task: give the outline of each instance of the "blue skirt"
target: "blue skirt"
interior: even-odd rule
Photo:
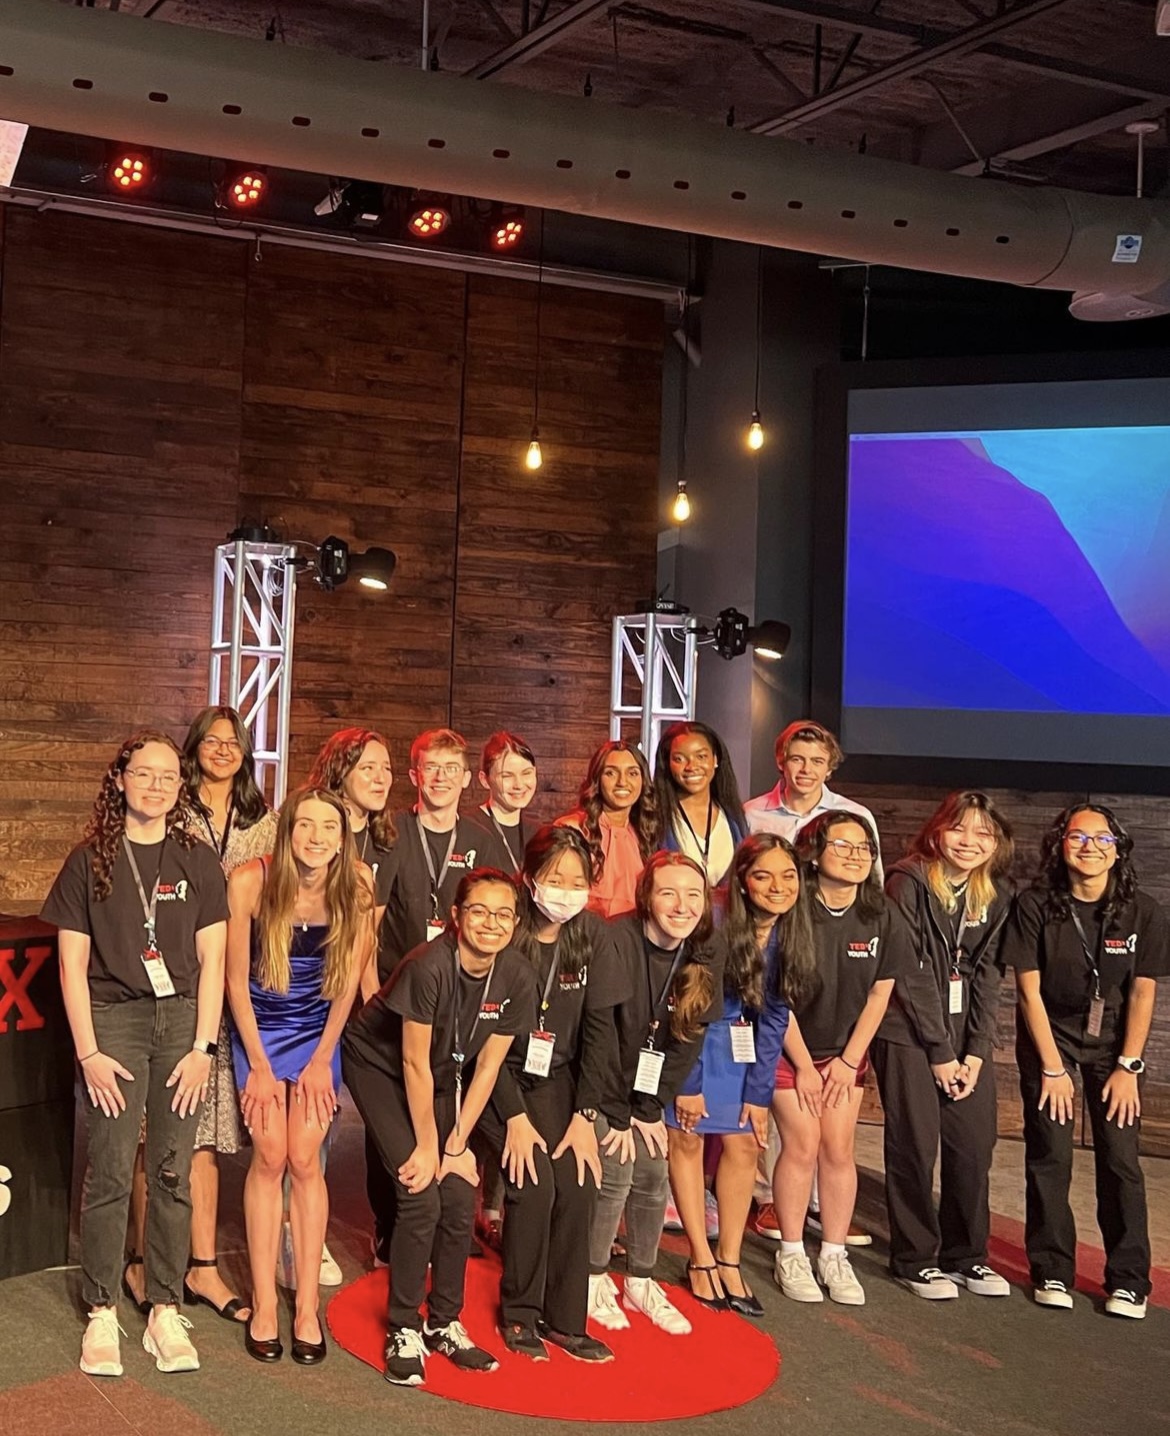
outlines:
[[[290,956],[291,973],[289,991],[284,994],[263,990],[252,977],[249,984],[250,997],[260,1036],[275,1078],[296,1082],[316,1050],[332,1004],[321,996],[324,960],[321,955]],[[232,1035],[233,1063],[238,1087],[242,1092],[251,1068],[243,1044],[233,1027]],[[332,1067],[335,1089],[341,1086],[341,1059],[339,1042],[333,1052]]]
[[[699,1134],[718,1135],[750,1131],[750,1126],[740,1128],[739,1119],[743,1104],[746,1077],[751,1068],[750,1064],[735,1062],[732,1058],[730,1021],[719,1021],[708,1025],[702,1049],[702,1094],[709,1114],[693,1128]],[[672,1103],[663,1113],[667,1126],[678,1127]]]

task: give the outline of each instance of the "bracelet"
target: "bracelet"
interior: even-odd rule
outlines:
[[[859,1071],[859,1064],[857,1065],[853,1064],[843,1057],[843,1053],[838,1059],[851,1070],[855,1072]]]
[[[79,1064],[82,1065],[93,1057],[100,1054],[100,1049],[93,1049],[95,1050],[85,1057],[77,1059]]]
[[[453,1159],[458,1159],[467,1152],[468,1148],[466,1143],[464,1147],[459,1153],[452,1153],[445,1148],[443,1155],[446,1157]]]
[[[1062,1068],[1058,1071],[1052,1072],[1042,1068],[1042,1076],[1051,1080],[1056,1080],[1060,1078],[1070,1076],[1066,1068]]]

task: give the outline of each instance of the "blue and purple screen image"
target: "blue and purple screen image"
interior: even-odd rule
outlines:
[[[852,434],[849,447],[842,700],[846,735],[869,752],[924,752],[1091,762],[1170,763],[1170,426],[1112,426]]]

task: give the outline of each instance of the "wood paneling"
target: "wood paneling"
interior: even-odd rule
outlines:
[[[536,295],[532,285],[270,247],[259,261],[242,245],[72,217],[0,213],[0,522],[9,541],[0,619],[0,910],[34,911],[87,816],[104,764],[123,735],[150,720],[181,738],[191,714],[205,703],[212,550],[239,521],[268,521],[286,537],[320,541],[328,534],[395,549],[400,563],[389,594],[375,600],[353,585],[327,595],[306,583],[298,596],[290,780],[302,778],[319,744],[335,727],[361,722],[387,732],[398,776],[391,802],[406,805],[408,742],[421,728],[454,722],[475,746],[498,725],[523,732],[543,760],[538,813],[551,817],[570,803],[589,751],[607,735],[609,620],[653,587],[663,312],[655,303],[546,289],[542,309],[541,405],[547,464],[533,477],[520,464],[531,424]]]

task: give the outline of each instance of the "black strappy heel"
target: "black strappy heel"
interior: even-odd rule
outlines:
[[[140,1299],[134,1292],[129,1283],[127,1274],[130,1267],[135,1265],[144,1266],[144,1259],[142,1255],[131,1252],[127,1256],[122,1277],[122,1288],[140,1314],[150,1317],[152,1305],[145,1297]]]
[[[718,1296],[704,1297],[695,1292],[691,1274],[697,1272],[707,1274],[711,1290],[715,1291],[716,1266],[700,1266],[688,1261],[687,1265],[688,1283],[692,1297],[702,1305],[716,1311],[723,1311],[729,1309],[729,1299],[725,1296]]]
[[[241,1298],[233,1297],[228,1300],[221,1309],[211,1299],[200,1294],[190,1287],[185,1275],[183,1285],[184,1298],[189,1303],[200,1303],[208,1306],[222,1319],[238,1324],[238,1314],[248,1306]],[[187,1267],[188,1274],[192,1268],[214,1268],[218,1266],[218,1258],[208,1258],[204,1259],[190,1258]]]
[[[764,1308],[754,1294],[748,1293],[742,1296],[727,1293],[726,1300],[728,1307],[740,1315],[757,1319],[762,1318],[765,1314]],[[728,1263],[715,1257],[716,1266],[728,1269],[740,1270],[740,1263]]]

